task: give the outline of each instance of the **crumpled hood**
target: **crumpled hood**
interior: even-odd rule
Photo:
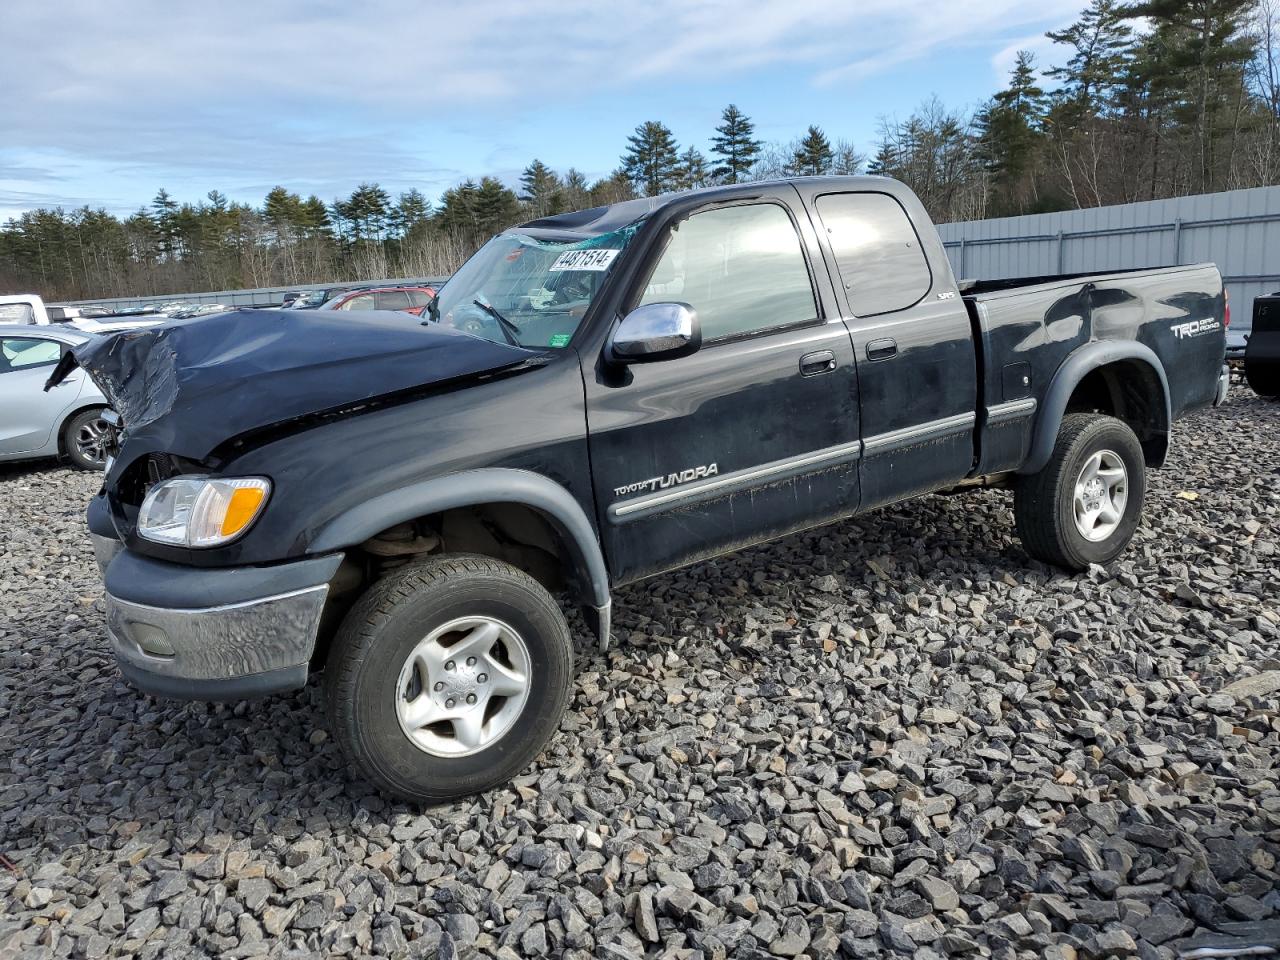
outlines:
[[[200,461],[223,442],[259,429],[358,406],[367,401],[537,361],[540,353],[478,338],[436,325],[424,326],[409,314],[246,309],[96,337],[71,349],[51,374],[46,390],[78,365],[87,371],[121,417],[131,453],[166,452]]]

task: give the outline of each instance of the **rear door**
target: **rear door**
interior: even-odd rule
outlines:
[[[668,229],[661,255],[629,299],[627,310],[642,303],[677,301],[691,305],[698,313],[704,340],[701,350],[683,358],[630,366],[599,377],[593,356],[586,375],[588,431],[599,526],[615,581],[624,582],[856,511],[858,500],[858,420],[856,379],[850,338],[835,308],[813,229],[790,187],[750,199],[698,208]]]
[[[70,408],[80,390],[83,373],[78,371],[47,392],[42,388],[53,367],[61,357],[62,345],[59,341],[37,337],[0,337],[0,455],[14,455],[40,451],[50,442],[64,412]]]
[[[796,185],[812,206],[853,342],[858,370],[863,445],[861,507],[869,508],[945,486],[966,476],[973,469],[975,417],[978,390],[976,356],[968,315],[933,227],[915,197],[896,184],[886,184],[884,190],[825,192],[820,181]]]

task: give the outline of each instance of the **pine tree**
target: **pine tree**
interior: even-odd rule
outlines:
[[[391,198],[385,190],[375,183],[361,183],[346,201],[344,216],[352,225],[355,240],[380,238],[386,229],[389,215],[391,211]]]
[[[982,163],[994,178],[997,191],[996,210],[1003,213],[1024,213],[1036,197],[1035,169],[1041,149],[1045,101],[1044,92],[1036,83],[1033,55],[1026,51],[1019,51],[1007,88],[997,93],[976,118]]]
[[[1001,107],[1008,109],[1021,118],[1031,128],[1037,127],[1043,115],[1045,96],[1043,89],[1037,85],[1034,63],[1034,55],[1027,51],[1023,50],[1017,52],[1008,88],[996,94],[993,100]]]
[[[426,222],[430,216],[430,206],[425,196],[417,188],[413,188],[408,191],[401,193],[398,198],[392,217],[395,231],[399,237],[405,237],[412,231]]]
[[[539,218],[561,212],[564,208],[564,198],[562,185],[557,175],[540,160],[536,159],[523,171],[520,180],[522,192],[518,199],[527,205],[531,218]]]
[[[590,188],[590,202],[592,206],[599,206],[626,201],[635,198],[637,194],[631,178],[625,169],[620,168],[612,174],[595,182]]]
[[[1113,90],[1124,74],[1125,64],[1132,39],[1132,31],[1125,21],[1116,0],[1091,0],[1089,7],[1084,10],[1078,20],[1063,30],[1046,32],[1047,38],[1074,51],[1066,64],[1045,70],[1045,76],[1062,82],[1061,98],[1074,104],[1083,112],[1096,114],[1105,112],[1111,101]]]
[[[563,195],[566,210],[579,210],[589,207],[591,203],[590,189],[585,176],[582,172],[574,168],[570,168],[566,172],[563,179]]]
[[[328,233],[331,223],[328,210],[323,202],[316,195],[310,195],[301,205],[301,219],[307,235],[313,237],[322,236]]]
[[[157,193],[151,204],[152,212],[151,221],[161,257],[170,258],[177,255],[178,238],[176,220],[178,205],[162,187]]]
[[[510,226],[519,221],[521,212],[518,197],[500,181],[492,177],[483,177],[477,190],[475,206],[477,226],[480,232],[485,238]]]
[[[301,215],[301,201],[300,197],[281,186],[277,186],[268,192],[264,200],[262,215],[275,229],[278,242],[282,242],[300,227]]]
[[[495,178],[485,176],[478,184],[471,180],[445,191],[441,199],[441,207],[432,220],[436,227],[454,235],[477,247],[493,234],[515,223],[520,217],[520,204],[516,195]]]
[[[680,186],[685,189],[694,189],[706,186],[709,182],[710,176],[705,157],[696,147],[690,146],[685,152],[680,155],[680,167],[679,176]]]
[[[1152,98],[1170,105],[1175,119],[1189,126],[1197,144],[1196,189],[1208,191],[1222,185],[1218,152],[1220,141],[1236,136],[1236,112],[1244,93],[1243,71],[1253,55],[1253,45],[1245,32],[1245,22],[1257,3],[1253,0],[1144,0],[1121,8],[1125,19],[1144,18],[1154,27],[1143,39],[1137,72],[1149,85]]]
[[[716,135],[712,140],[711,151],[718,159],[710,174],[713,178],[728,183],[735,183],[748,179],[761,147],[760,141],[753,139],[754,126],[751,120],[731,103],[722,113],[722,123],[716,127]]]
[[[791,167],[794,174],[800,176],[816,176],[830,173],[835,159],[831,144],[821,129],[815,125],[810,125],[806,134],[794,150]]]
[[[634,134],[628,138],[629,149],[622,159],[623,169],[631,181],[647,196],[655,196],[674,189],[679,185],[680,165],[677,146],[671,131],[664,124],[654,121],[647,121],[637,127]]]

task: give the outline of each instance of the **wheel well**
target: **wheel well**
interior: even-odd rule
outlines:
[[[104,403],[90,403],[73,410],[66,415],[58,426],[57,435],[58,450],[60,455],[66,455],[66,430],[71,421],[84,412],[91,410],[100,410],[107,409],[108,405]]]
[[[1153,367],[1140,360],[1120,360],[1099,367],[1089,372],[1075,387],[1063,415],[1080,412],[1095,412],[1115,417],[1129,425],[1139,439],[1147,466],[1159,467],[1163,462],[1168,446],[1167,408],[1161,382]]]
[[[334,630],[352,604],[372,584],[393,569],[433,554],[450,553],[478,554],[502,560],[529,574],[551,592],[576,587],[573,560],[567,541],[550,517],[538,509],[521,503],[499,502],[459,507],[428,514],[390,526],[347,551],[345,559],[330,584],[330,593],[312,663],[323,664]]]

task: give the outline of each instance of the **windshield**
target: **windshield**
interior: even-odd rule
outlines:
[[[553,242],[516,234],[501,235],[489,241],[451,277],[427,312],[431,319],[479,337],[524,347],[563,348],[568,344],[618,256],[639,227],[639,222],[617,231],[577,241]]]

